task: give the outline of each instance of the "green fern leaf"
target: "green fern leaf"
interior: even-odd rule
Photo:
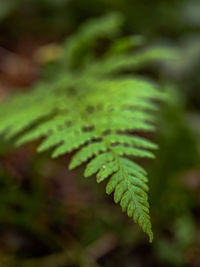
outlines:
[[[114,193],[114,201],[120,204],[123,210],[139,224],[144,232],[148,234],[151,242],[153,237],[149,213],[147,177],[146,170],[134,161],[138,158],[155,158],[151,150],[157,149],[157,146],[147,139],[140,137],[140,132],[155,131],[156,113],[159,107],[158,100],[162,100],[165,96],[154,83],[142,77],[124,74],[125,70],[138,69],[145,64],[167,58],[174,57],[174,51],[162,48],[152,48],[129,54],[130,45],[128,44],[118,50],[111,48],[101,57],[94,56],[92,49],[99,39],[104,38],[111,39],[120,32],[119,27],[122,21],[118,15],[112,15],[88,23],[80,29],[78,33],[70,38],[65,44],[66,53],[61,61],[57,62],[61,73],[50,80],[35,85],[29,93],[17,95],[9,100],[4,101],[0,106],[0,132],[6,138],[14,138],[16,145],[21,145],[34,140],[43,139],[38,149],[40,152],[51,149],[53,158],[67,153],[74,152],[69,166],[70,170],[85,163],[86,168],[83,176],[88,177],[96,174],[97,182],[108,181],[105,191],[109,194]]]

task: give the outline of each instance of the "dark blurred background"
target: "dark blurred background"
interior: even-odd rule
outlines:
[[[80,24],[89,19],[111,12],[120,12],[124,17],[123,34],[142,35],[146,44],[166,44],[178,48],[182,54],[181,60],[175,64],[167,64],[158,76],[155,69],[145,70],[149,76],[158,77],[159,81],[172,90],[168,104],[162,104],[158,125],[158,130],[153,139],[160,147],[155,161],[146,162],[145,166],[149,172],[151,214],[155,236],[153,244],[149,244],[141,230],[113,203],[112,198],[105,195],[104,185],[96,185],[95,179],[84,180],[81,169],[69,173],[67,167],[69,158],[65,156],[57,160],[51,160],[49,154],[36,154],[36,144],[27,145],[22,148],[15,149],[1,137],[0,144],[0,266],[11,267],[98,267],[103,266],[107,267],[186,266],[196,267],[200,266],[200,123],[200,1],[178,0],[171,1],[167,0],[138,1],[134,0],[0,0],[0,98],[19,90],[28,90],[30,85],[40,78],[43,65],[59,56],[63,40],[76,31]]]

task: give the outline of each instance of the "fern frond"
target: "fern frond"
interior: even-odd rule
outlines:
[[[85,23],[79,30],[77,34],[67,39],[65,46],[65,53],[63,59],[66,63],[68,67],[73,67],[81,64],[79,62],[84,60],[82,58],[87,56],[89,51],[91,54],[91,49],[100,38],[108,38],[110,39],[118,34],[120,30],[120,26],[122,25],[123,19],[120,14],[113,13],[98,19],[94,19]]]
[[[129,54],[115,55],[104,59],[99,63],[98,64],[94,63],[90,68],[90,71],[97,74],[99,73],[104,74],[109,74],[122,71],[125,70],[136,70],[146,65],[156,62],[160,62],[164,60],[177,60],[179,56],[177,51],[176,50],[172,48],[153,47],[142,51],[135,53],[131,55]]]
[[[128,216],[133,218],[135,222],[136,222],[140,225],[144,232],[148,234],[151,242],[153,238],[153,234],[151,229],[151,225],[149,213],[149,207],[147,194],[148,188],[146,181],[136,174],[132,172],[132,168],[129,167],[130,164],[126,165],[126,161],[122,161],[119,157],[119,168],[111,177],[106,187],[107,194],[114,192],[114,201],[121,204],[122,210],[127,212]]]
[[[154,83],[142,77],[136,77],[124,74],[120,72],[130,68],[135,69],[146,63],[172,56],[169,49],[148,49],[136,54],[110,53],[113,55],[94,59],[90,64],[81,64],[76,68],[79,58],[83,63],[85,52],[89,53],[95,42],[103,37],[110,38],[111,33],[117,34],[121,20],[118,16],[112,15],[90,23],[82,27],[76,36],[70,37],[65,45],[66,53],[63,60],[68,62],[63,66],[63,71],[48,82],[37,84],[29,93],[18,95],[0,105],[0,133],[7,138],[13,138],[17,146],[38,139],[43,139],[38,149],[41,152],[51,148],[53,158],[67,153],[75,152],[68,168],[72,169],[86,163],[86,168],[83,176],[87,177],[96,174],[97,182],[108,181],[105,191],[109,194],[114,193],[114,200],[121,205],[122,209],[140,225],[144,232],[148,234],[151,242],[153,237],[149,213],[149,207],[147,194],[148,188],[147,184],[148,180],[146,171],[136,162],[136,158],[153,158],[154,154],[150,150],[157,149],[157,146],[147,139],[140,137],[139,132],[154,131],[156,115],[158,108],[158,100],[164,99],[164,93],[160,91]],[[58,61],[59,69],[62,64]]]
[[[123,54],[128,52],[132,49],[136,47],[141,46],[143,43],[144,45],[144,37],[140,35],[135,35],[137,36],[130,36],[121,38],[114,41],[113,42],[110,47],[106,53],[104,57],[107,58],[105,57],[109,58],[109,57],[118,55]]]

